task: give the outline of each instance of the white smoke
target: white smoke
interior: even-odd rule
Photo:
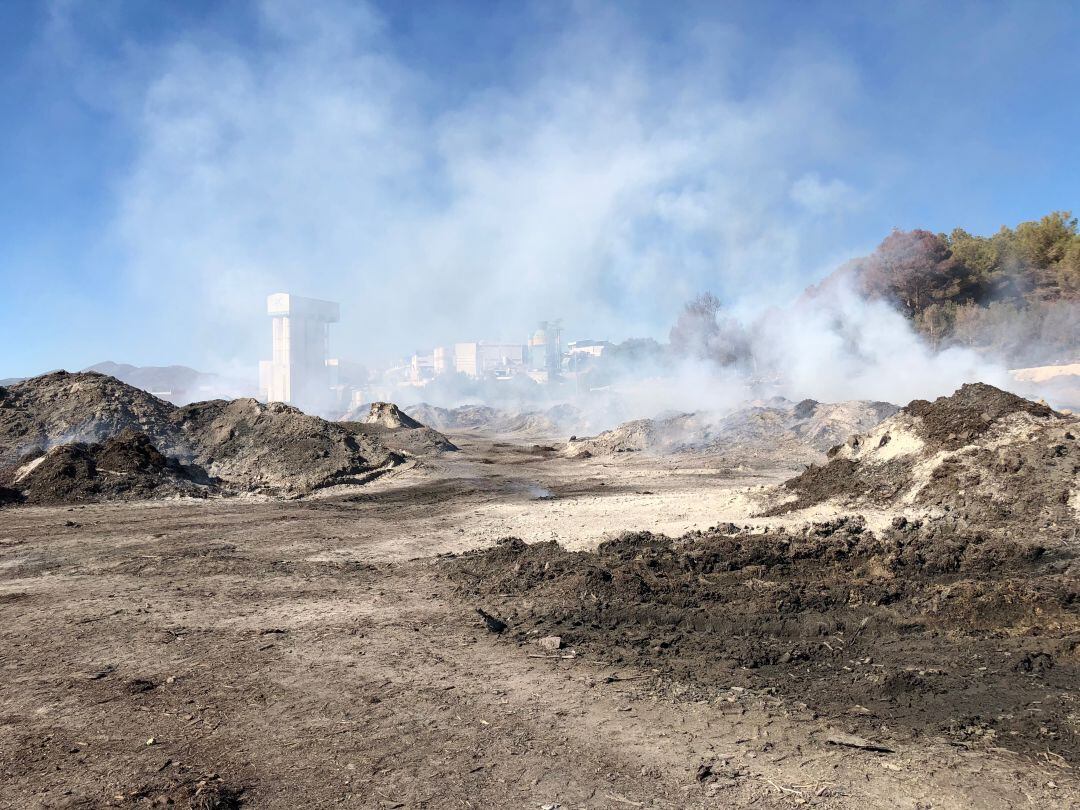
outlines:
[[[730,403],[766,390],[792,397],[908,399],[943,394],[970,378],[1005,383],[1003,372],[960,350],[934,354],[889,308],[847,296],[831,305],[768,310],[867,245],[848,235],[885,183],[891,157],[878,145],[865,144],[852,114],[864,96],[857,69],[832,52],[807,48],[780,49],[746,92],[739,74],[753,43],[734,29],[707,21],[676,31],[659,60],[647,36],[613,8],[575,5],[557,30],[509,61],[500,77],[479,85],[453,85],[415,54],[402,53],[377,10],[362,3],[267,0],[255,4],[254,29],[245,40],[191,27],[160,43],[140,43],[131,61],[87,71],[85,95],[97,95],[128,124],[136,152],[129,172],[119,183],[113,238],[164,348],[193,346],[205,367],[235,376],[267,353],[269,329],[263,310],[266,293],[283,290],[341,301],[334,353],[371,364],[431,346],[474,339],[522,341],[537,320],[562,316],[569,336],[618,340],[647,334],[662,339],[684,302],[703,289],[720,293],[753,336],[753,355],[773,382],[771,389],[705,363],[682,361],[657,381],[616,386],[632,402],[620,415]],[[78,48],[78,7],[61,4],[54,10],[67,47]],[[858,180],[837,171],[864,148],[874,148],[874,161],[861,161]]]
[[[821,400],[872,399],[904,404],[914,398],[931,398],[951,392],[965,382],[981,381],[1007,388],[1011,382],[1006,370],[971,350],[956,347],[936,352],[917,335],[904,317],[884,301],[867,301],[849,290],[840,287],[826,297],[801,302],[796,306],[761,319],[755,354],[778,375],[781,393],[794,398],[808,397]]]
[[[734,31],[700,27],[676,46],[681,59],[658,65],[645,37],[613,11],[583,6],[567,15],[560,31],[507,65],[505,79],[479,87],[449,87],[409,54],[398,53],[376,11],[351,3],[268,0],[257,7],[259,49],[190,31],[143,59],[140,102],[125,108],[138,149],[132,170],[121,184],[116,236],[128,260],[127,272],[162,316],[160,323],[224,366],[235,357],[252,364],[266,348],[263,295],[279,289],[341,301],[343,315],[334,351],[365,363],[460,339],[522,340],[538,320],[561,316],[575,336],[613,339],[662,333],[685,299],[703,288],[764,298],[800,289],[807,270],[835,252],[835,227],[861,193],[825,170],[857,147],[858,134],[843,122],[860,91],[853,69],[828,52],[798,51],[777,54],[783,68],[757,77],[752,95],[731,90],[745,41]]]
[[[968,349],[952,348],[937,352],[927,345],[901,314],[882,301],[868,301],[843,287],[834,288],[829,294],[763,310],[744,312],[736,319],[742,351],[737,360],[723,366],[710,357],[673,353],[666,371],[643,378],[624,368],[615,386],[613,412],[623,419],[649,417],[665,411],[723,412],[756,401],[779,397],[795,401],[807,398],[828,402],[856,399],[885,401],[903,405],[914,399],[947,395],[964,383],[980,381],[1016,391],[1019,387],[1003,367]],[[725,354],[721,339],[708,347],[717,355]]]

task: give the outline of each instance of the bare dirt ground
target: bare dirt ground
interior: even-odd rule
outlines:
[[[304,500],[239,499],[4,509],[0,514],[0,796],[1,807],[470,807],[474,808],[793,807],[861,808],[1080,807],[1075,765],[1054,749],[1013,751],[1006,741],[968,746],[942,734],[905,734],[890,754],[835,744],[838,733],[878,731],[891,740],[891,718],[824,713],[791,693],[719,666],[710,682],[684,680],[641,659],[608,660],[588,649],[547,651],[516,633],[490,634],[474,608],[502,609],[465,593],[442,555],[488,546],[507,535],[585,549],[628,529],[677,535],[723,522],[781,525],[792,518],[749,519],[753,488],[785,479],[791,470],[719,472],[709,466],[647,458],[570,460],[540,446],[494,441],[475,434],[450,437],[463,451],[427,461],[361,488],[344,488]],[[1026,684],[1026,708],[1036,712],[1049,687],[1035,677]],[[1055,702],[1075,700],[1076,690],[1052,681]]]

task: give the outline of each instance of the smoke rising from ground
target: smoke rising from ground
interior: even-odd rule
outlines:
[[[561,316],[578,336],[615,339],[664,331],[684,301],[701,289],[758,296],[797,292],[808,267],[828,266],[836,251],[834,228],[862,193],[824,169],[860,147],[859,134],[842,121],[860,90],[852,67],[825,52],[794,50],[781,56],[782,68],[761,74],[750,96],[728,89],[747,45],[732,28],[705,26],[680,32],[680,60],[663,59],[615,10],[569,8],[542,49],[524,49],[506,75],[481,90],[455,94],[414,55],[394,52],[383,21],[373,9],[349,4],[308,5],[275,0],[257,5],[256,26],[266,51],[257,54],[236,43],[191,35],[162,49],[130,114],[139,147],[136,160],[122,187],[116,234],[130,260],[127,271],[148,297],[191,319],[199,346],[219,359],[224,345],[249,362],[266,350],[261,295],[279,289],[342,301],[335,351],[365,362],[459,339],[522,340],[538,319]]]
[[[540,38],[511,44],[509,64],[477,67],[484,80],[459,84],[421,53],[403,50],[379,8],[361,3],[267,0],[251,5],[250,30],[232,39],[210,29],[188,28],[175,37],[121,49],[117,62],[86,71],[83,92],[122,117],[130,129],[135,158],[116,188],[118,205],[109,237],[123,259],[123,275],[156,317],[154,326],[187,354],[181,360],[236,377],[254,374],[254,362],[270,351],[264,296],[278,289],[342,302],[342,323],[334,327],[333,353],[372,365],[436,345],[476,339],[522,341],[538,319],[563,317],[568,337],[620,340],[645,335],[664,341],[683,304],[702,290],[715,290],[727,304],[725,330],[708,356],[673,352],[612,376],[610,391],[630,398],[632,416],[649,409],[720,407],[748,396],[908,399],[946,393],[969,379],[1005,382],[1002,370],[959,348],[933,353],[890,308],[844,293],[831,303],[790,305],[805,285],[870,247],[854,239],[899,164],[881,143],[873,143],[852,112],[870,95],[856,66],[829,48],[794,40],[763,63],[738,28],[703,18],[672,30],[661,48],[617,7],[582,5],[526,11]],[[79,49],[80,7],[60,3],[53,10],[67,49]],[[417,394],[447,404],[490,394],[450,388]],[[524,402],[552,398],[528,389],[514,396]]]
[[[983,381],[1005,388],[1017,388],[1005,368],[968,349],[956,347],[936,351],[927,345],[900,313],[882,301],[868,301],[844,287],[837,287],[828,294],[738,318],[711,296],[703,296],[690,303],[671,332],[672,344],[662,348],[653,375],[635,379],[632,369],[639,366],[638,359],[610,371],[614,387],[621,395],[623,412],[645,417],[667,410],[690,411],[722,411],[753,401],[778,396],[797,401],[806,398],[832,402],[851,399],[876,400],[904,404],[915,398],[932,398],[954,390],[966,382]]]

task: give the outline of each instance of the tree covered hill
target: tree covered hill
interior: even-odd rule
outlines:
[[[923,230],[893,231],[872,254],[848,262],[807,293],[811,296],[821,294],[835,285],[847,284],[866,297],[890,301],[912,321],[916,329],[935,346],[959,344],[993,353],[1017,365],[1074,361],[1080,357],[1080,236],[1077,219],[1069,212],[1054,212],[1036,221],[1022,222],[1014,228],[1003,227],[991,236],[975,236],[959,228],[946,235]]]

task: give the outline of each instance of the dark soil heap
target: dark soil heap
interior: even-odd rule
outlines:
[[[173,490],[188,494],[181,471],[191,468],[205,471],[208,480],[191,492],[204,493],[211,478],[221,493],[252,492],[299,495],[334,484],[361,482],[401,462],[401,456],[386,448],[375,435],[357,435],[341,426],[278,403],[263,404],[251,399],[196,403],[179,408],[102,374],[56,372],[0,389],[0,469],[6,469],[4,486],[19,493],[32,484],[36,488],[17,497],[37,502],[98,497],[157,497]],[[146,478],[142,483],[107,481],[97,471],[117,466],[122,472]],[[155,483],[162,471],[150,451],[168,459],[168,482]],[[128,430],[143,436],[137,441],[128,436],[119,445],[108,441]],[[24,467],[29,461],[44,454],[49,457],[29,474]],[[42,477],[57,465],[68,472],[51,477]]]
[[[166,439],[173,433],[172,419],[176,406],[105,375],[91,372],[75,374],[59,371],[20,382],[7,388],[0,388],[0,467],[11,465],[31,451],[44,450],[59,444],[80,442],[89,443],[97,442],[131,428],[149,436],[155,441]]]
[[[940,449],[954,450],[974,441],[988,432],[993,424],[1005,416],[1021,413],[1044,419],[1054,416],[1055,412],[1044,404],[1031,401],[984,383],[963,384],[952,396],[938,398],[932,403],[925,400],[914,400],[902,411],[919,419],[919,434],[929,446]]]
[[[971,384],[933,402],[916,400],[874,430],[831,449],[827,465],[812,466],[783,486],[789,498],[771,509],[772,513],[786,512],[834,499],[846,507],[877,506],[951,514],[976,529],[1000,528],[1016,533],[1064,538],[1073,536],[1079,524],[1080,494],[1077,475],[1080,470],[1080,420],[985,384]]]
[[[159,498],[172,496],[205,497],[218,489],[202,470],[182,465],[174,459],[167,459],[144,434],[128,429],[100,443],[76,443],[59,445],[44,453],[26,457],[17,465],[0,472],[0,480],[18,495],[11,500],[36,504],[98,500]]]
[[[969,533],[954,522],[919,523],[900,520],[878,536],[857,519],[841,519],[799,530],[750,533],[730,525],[673,539],[645,533],[605,542],[594,553],[565,551],[553,542],[529,545],[512,538],[489,550],[448,558],[441,564],[471,604],[508,623],[504,636],[526,644],[552,634],[589,659],[656,673],[657,688],[704,700],[739,699],[738,688],[777,694],[801,703],[864,735],[889,744],[924,735],[944,736],[964,746],[1000,746],[1037,755],[1049,748],[1071,759],[1080,752],[1074,688],[1080,671],[1080,566],[1074,554]]]

